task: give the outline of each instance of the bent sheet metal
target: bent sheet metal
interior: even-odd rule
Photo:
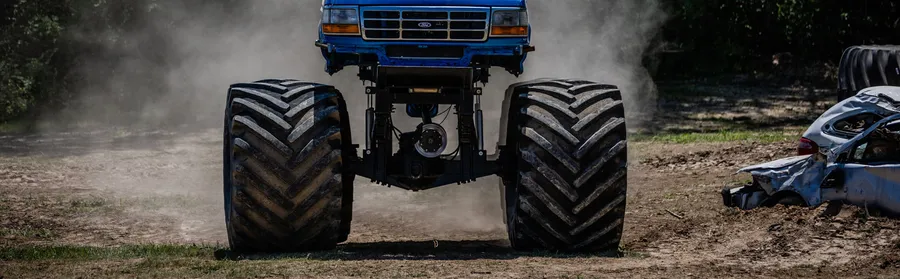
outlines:
[[[873,209],[879,209],[891,215],[900,215],[900,131],[900,114],[885,118],[854,138],[830,151],[827,156],[820,154],[786,158],[767,163],[746,167],[739,171],[752,174],[753,182],[749,185],[723,190],[722,194],[726,206],[735,207],[747,210],[762,206],[771,206],[777,204],[799,205],[816,207],[825,202],[842,202]]]

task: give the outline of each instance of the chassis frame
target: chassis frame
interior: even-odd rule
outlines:
[[[368,107],[366,111],[366,142],[362,157],[357,158],[353,165],[353,169],[357,175],[371,179],[374,183],[415,191],[425,190],[447,185],[473,182],[479,178],[501,173],[500,152],[488,155],[484,148],[483,117],[480,105],[480,99],[483,89],[475,86],[475,69],[468,67],[408,67],[382,66],[376,68],[375,76],[376,86],[367,87],[365,91],[368,99]],[[458,144],[457,151],[450,155],[442,155],[437,158],[427,158],[412,150],[409,141],[417,138],[418,131],[403,133],[399,136],[399,148],[395,154],[394,145],[395,136],[392,118],[396,104],[417,105],[451,105],[455,107],[458,123],[457,127]],[[422,112],[423,123],[430,123],[430,115]],[[430,93],[415,92],[426,88]]]

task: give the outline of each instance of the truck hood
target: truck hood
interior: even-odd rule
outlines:
[[[385,5],[408,6],[464,6],[507,7],[520,7],[525,6],[525,0],[325,0],[324,5],[353,5],[370,6]]]

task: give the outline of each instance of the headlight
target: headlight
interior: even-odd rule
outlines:
[[[528,26],[528,20],[527,11],[523,10],[502,10],[500,11],[495,11],[493,15],[493,20],[492,24],[495,26]]]
[[[322,19],[324,24],[359,24],[359,18],[358,13],[356,9],[336,8],[333,9],[329,8],[323,10],[323,15]]]
[[[360,35],[359,20],[359,15],[357,10],[352,8],[325,8],[322,12],[322,29],[323,33],[331,35]]]
[[[493,13],[492,21],[491,36],[527,36],[529,25],[527,11],[525,10],[498,10]]]

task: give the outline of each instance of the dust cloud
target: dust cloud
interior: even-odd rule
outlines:
[[[229,84],[269,78],[299,78],[330,83],[346,88],[357,88],[359,83],[349,71],[330,79],[323,71],[324,66],[319,50],[312,45],[316,37],[320,0],[293,1],[279,0],[259,1],[241,0],[207,1],[169,0],[165,1],[136,1],[134,5],[151,10],[133,29],[114,34],[96,30],[76,30],[73,36],[94,43],[92,47],[100,50],[85,56],[79,73],[88,76],[80,91],[82,99],[73,111],[74,117],[85,123],[102,122],[154,128],[168,128],[172,126],[188,126],[192,128],[214,128],[220,126],[225,100],[226,91]],[[96,46],[97,36],[112,36],[106,41],[119,43]],[[116,123],[116,117],[126,117],[128,123]]]
[[[202,196],[196,200],[210,203],[208,209],[219,210],[221,203],[221,178],[219,164],[220,128],[227,86],[232,83],[271,78],[296,78],[335,85],[345,94],[353,124],[364,123],[365,98],[354,67],[330,77],[323,72],[324,60],[313,42],[317,36],[320,0],[223,1],[219,4],[203,4],[199,1],[172,0],[146,6],[166,10],[141,19],[141,23],[125,36],[135,43],[123,45],[95,46],[97,50],[84,57],[79,73],[88,78],[81,86],[79,102],[53,118],[67,118],[71,126],[86,123],[112,123],[129,127],[169,130],[209,131],[199,136],[208,144],[196,149],[184,144],[182,153],[167,152],[154,163],[136,159],[133,164],[112,164],[92,180],[125,195],[168,195],[167,189],[177,189],[177,195]],[[640,125],[640,120],[655,107],[655,86],[641,63],[642,55],[666,17],[657,0],[566,1],[551,0],[530,0],[529,5],[537,52],[530,55],[524,76],[517,79],[496,68],[484,98],[486,147],[494,150],[505,86],[516,81],[542,77],[581,78],[619,85],[625,95],[631,126]],[[491,177],[469,185],[454,186],[418,193],[411,193],[370,184],[358,177],[355,199],[354,234],[378,234],[379,226],[397,228],[393,235],[451,236],[455,233],[483,233],[492,237],[504,237],[498,179]],[[147,175],[146,164],[154,165],[154,169],[181,168],[172,174],[193,179],[160,178],[161,173]],[[204,214],[206,226],[218,226],[215,232],[224,236],[220,214]],[[72,38],[92,38],[111,34],[75,29]],[[198,223],[196,215],[178,213],[182,223]],[[363,142],[363,126],[354,125],[354,142]],[[141,151],[140,156],[155,156]],[[446,128],[453,132],[454,123]],[[103,160],[102,156],[90,159]]]
[[[659,0],[618,0],[606,1],[596,0],[584,1],[530,0],[529,5],[529,17],[533,30],[532,44],[538,49],[528,57],[524,75],[520,80],[548,77],[553,78],[575,78],[616,85],[621,89],[625,103],[629,128],[642,128],[656,110],[656,86],[641,62],[668,16]],[[492,85],[495,90],[500,90],[513,81],[502,77],[494,80]],[[499,110],[497,110],[492,116],[499,117]]]

